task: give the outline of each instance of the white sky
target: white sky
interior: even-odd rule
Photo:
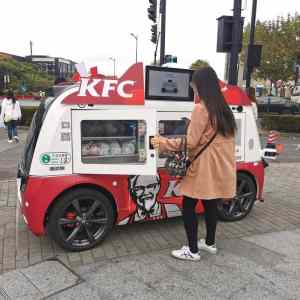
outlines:
[[[73,59],[78,62],[84,61],[88,66],[97,65],[100,72],[113,74],[113,62],[107,59],[112,56],[116,58],[116,68],[119,75],[130,65],[135,62],[135,40],[130,35],[131,31],[139,36],[138,59],[146,64],[153,61],[155,45],[150,42],[152,22],[147,17],[148,0],[38,0],[1,0],[0,35],[0,51],[21,55],[29,55],[29,40],[33,41],[33,54],[38,54],[56,56]],[[194,0],[167,0],[167,15],[166,54],[177,55],[179,64],[187,67],[198,58],[208,60],[222,79],[224,67],[224,54],[216,53],[217,22],[216,18],[222,15],[232,15],[233,0],[212,0],[208,1]],[[261,20],[268,20],[289,13],[300,12],[300,0],[258,0],[257,18]],[[245,10],[242,15],[246,17],[246,22],[250,22],[252,0],[244,1]]]

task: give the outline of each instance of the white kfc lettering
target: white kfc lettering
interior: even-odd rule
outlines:
[[[109,97],[109,92],[115,90],[115,86],[112,86],[112,84],[116,84],[115,85],[119,82],[116,80],[104,80],[103,90],[102,93],[102,97]]]
[[[113,91],[117,90],[117,93],[123,98],[132,98],[134,94],[130,93],[126,93],[125,91],[125,87],[128,86],[134,86],[135,82],[130,80],[120,82],[119,85],[117,80],[99,79],[94,79],[90,82],[90,78],[82,78],[79,92],[78,96],[84,97],[87,96],[87,91],[91,96],[96,97],[101,97],[108,98],[111,91]],[[96,87],[101,81],[103,81],[103,85],[102,94],[101,91],[97,92]]]
[[[94,79],[89,85],[89,79],[87,78],[82,78],[81,81],[80,90],[78,96],[86,96],[86,92],[88,91],[89,92],[91,96],[98,97],[99,95],[95,89],[95,86],[102,80],[100,79]]]
[[[136,81],[127,80],[129,81],[124,81],[119,84],[117,90],[118,93],[121,97],[126,98],[132,98],[133,96],[133,94],[125,93],[125,86],[128,85],[134,86],[135,82]]]

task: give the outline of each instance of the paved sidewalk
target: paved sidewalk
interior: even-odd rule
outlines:
[[[28,231],[16,206],[16,190],[15,181],[0,182],[0,274],[18,268],[26,267],[53,257],[58,258],[68,266],[73,267],[85,265],[114,258],[125,257],[131,255],[147,254],[152,252],[181,246],[185,239],[181,218],[164,221],[129,225],[116,227],[107,239],[95,249],[79,253],[68,253],[60,248],[47,237],[36,237]],[[217,236],[219,240],[237,238],[278,231],[300,228],[300,163],[296,164],[272,164],[266,171],[265,202],[257,204],[250,215],[240,222],[219,224]],[[204,235],[204,224],[201,217],[199,228],[200,235]]]
[[[0,180],[15,179],[17,171],[17,164],[20,156],[22,152],[23,146],[26,139],[27,134],[27,130],[22,129],[18,129],[18,133],[20,138],[20,144],[13,143],[9,144],[7,141],[7,135],[6,130],[0,128]]]
[[[96,299],[111,300],[164,300],[214,299],[219,300],[248,300],[298,300],[300,293],[300,229],[256,235],[244,238],[223,240],[219,241],[219,252],[216,256],[203,253],[200,262],[184,262],[170,257],[169,250],[156,251],[119,258],[115,258],[80,267],[74,267],[72,271],[57,261],[49,261],[16,271],[8,272],[0,277],[0,299],[26,299],[35,300],[39,299],[64,300],[92,300]]]

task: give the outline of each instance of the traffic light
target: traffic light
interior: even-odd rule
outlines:
[[[177,63],[177,56],[169,55],[165,55],[164,63]]]
[[[150,7],[148,9],[148,18],[155,23],[156,23],[157,15],[157,0],[149,0],[150,4]]]
[[[158,38],[157,31],[157,24],[153,25],[152,24],[151,29],[152,34],[151,41],[152,43],[156,44],[157,42],[157,36]]]
[[[218,25],[217,46],[217,52],[230,52],[231,50],[232,44],[234,20],[233,16],[222,16],[217,19],[218,21]],[[240,29],[239,46],[240,52],[242,48],[242,38],[243,30],[244,18],[241,18]]]

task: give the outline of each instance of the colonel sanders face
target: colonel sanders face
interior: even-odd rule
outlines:
[[[160,188],[160,181],[159,176],[142,176],[136,175],[138,176],[129,176],[129,190],[132,198],[136,203],[139,209],[144,212],[149,214],[154,207],[156,203],[157,196]]]

